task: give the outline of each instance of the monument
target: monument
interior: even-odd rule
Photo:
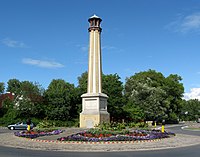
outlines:
[[[108,97],[106,94],[102,93],[102,70],[101,49],[101,32],[102,30],[100,26],[102,19],[95,15],[88,19],[89,25],[89,53],[88,74],[88,80],[87,93],[86,93],[81,96],[82,98],[82,111],[80,114],[80,127],[83,128],[91,128],[103,122],[109,122],[110,120],[110,116],[108,112],[107,111],[107,101]]]

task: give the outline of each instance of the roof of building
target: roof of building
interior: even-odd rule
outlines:
[[[0,97],[0,109],[2,107],[3,103],[4,100],[8,98],[12,100],[14,100],[14,93],[13,93],[7,92],[9,93],[1,94]]]

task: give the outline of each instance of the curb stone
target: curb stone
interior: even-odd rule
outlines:
[[[25,140],[29,140],[37,142],[51,143],[55,143],[60,144],[58,143],[71,144],[116,144],[120,143],[121,144],[125,144],[129,143],[130,144],[139,143],[150,142],[154,142],[163,140],[165,139],[159,139],[147,140],[131,141],[114,141],[102,142],[104,141],[98,142],[93,142],[77,141],[63,141],[47,140],[31,139],[24,138]],[[24,137],[20,137],[18,138],[22,138]]]

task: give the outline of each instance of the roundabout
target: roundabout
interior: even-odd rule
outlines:
[[[66,136],[80,131],[80,128],[66,128],[65,132],[62,133],[58,135],[49,136],[45,136],[33,139],[22,138],[20,137],[14,136],[13,132],[4,132],[0,134],[0,145],[2,146],[18,148],[26,149],[39,150],[61,151],[80,152],[112,152],[125,151],[154,150],[165,149],[185,147],[189,146],[198,145],[200,144],[200,140],[199,136],[189,135],[178,133],[174,137],[161,139],[149,140],[143,141],[145,140],[137,141],[120,141],[116,142],[112,141],[102,142],[83,142],[77,141],[79,142],[69,141],[57,141],[56,139],[60,137]],[[167,130],[171,131],[171,130],[175,131],[170,126]],[[177,126],[179,127],[179,132],[181,126]]]

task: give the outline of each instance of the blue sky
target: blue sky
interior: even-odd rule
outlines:
[[[133,75],[136,73],[152,69],[162,73],[166,76],[173,74],[179,74],[182,78],[187,98],[200,98],[200,18],[200,0],[100,0],[32,0],[0,0],[0,54],[1,58],[0,65],[0,81],[5,83],[10,79],[16,78],[22,81],[26,80],[40,83],[45,88],[47,88],[52,79],[63,79],[68,82],[73,83],[77,85],[77,77],[87,70],[88,56],[88,18],[94,14],[99,15],[102,19],[102,48],[103,70],[103,74],[112,74],[116,73],[121,77],[121,81],[125,82],[125,78]]]

